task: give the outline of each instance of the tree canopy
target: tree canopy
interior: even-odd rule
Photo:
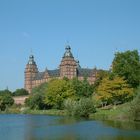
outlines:
[[[13,96],[20,96],[29,95],[28,91],[22,88],[21,89],[17,89],[17,90],[13,92]]]
[[[48,86],[46,92],[46,96],[45,101],[47,104],[59,109],[63,107],[62,106],[64,99],[69,98],[73,96],[74,96],[75,92],[75,91],[70,85],[69,81],[67,81],[63,79],[59,80],[61,79],[55,79],[51,80],[48,84]]]
[[[14,103],[14,99],[13,99],[11,94],[7,93],[3,94],[0,94],[0,110],[3,111],[8,107],[12,106]],[[5,92],[5,91],[4,90],[4,92]]]
[[[112,64],[112,72],[119,76],[124,77],[125,81],[126,79],[127,81],[131,86],[135,88],[136,87],[140,84],[140,58],[139,54],[137,50],[132,51],[128,50],[130,51],[123,52],[119,52],[115,54],[115,57]]]
[[[115,103],[119,102],[123,103],[129,99],[133,96],[133,89],[127,84],[126,80],[123,79],[123,78],[116,76],[112,79],[111,79],[108,77],[104,78],[101,82],[97,90],[98,98],[103,102],[107,102],[108,104],[110,103],[117,104]]]

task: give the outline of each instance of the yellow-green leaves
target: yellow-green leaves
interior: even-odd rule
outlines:
[[[124,102],[128,99],[132,97],[133,95],[133,89],[129,87],[129,86],[125,80],[123,80],[123,78],[116,76],[112,79],[111,79],[108,77],[104,78],[101,82],[97,90],[97,94],[100,100],[105,101],[107,101],[109,103]]]

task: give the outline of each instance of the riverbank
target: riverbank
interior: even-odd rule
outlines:
[[[128,110],[129,110],[129,104],[127,103],[125,104],[124,104],[116,106],[109,108],[103,108],[97,109],[96,113],[90,114],[89,118],[91,119],[100,120],[113,120],[128,121],[132,121],[131,118],[131,117]],[[51,110],[31,110],[27,108],[23,108],[25,107],[21,108],[10,108],[4,111],[5,112],[0,112],[2,114],[33,114],[46,115],[63,116],[67,116],[67,111],[65,110],[49,109]]]
[[[92,119],[99,120],[113,120],[128,121],[132,121],[132,118],[129,111],[130,107],[129,103],[124,104],[115,106],[113,106],[110,108],[103,108],[97,109],[96,113],[92,114],[90,114],[90,118]]]

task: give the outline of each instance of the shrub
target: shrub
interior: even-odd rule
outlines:
[[[64,106],[68,113],[68,115],[79,117],[89,117],[90,112],[91,113],[94,113],[95,112],[95,108],[93,103],[91,99],[87,98],[82,98],[78,101],[75,101],[71,99],[69,99],[64,102]]]
[[[35,95],[31,95],[30,97],[25,100],[25,105],[29,107],[30,109],[34,109],[38,110],[39,109],[40,110],[48,108],[47,107],[45,103],[44,102],[44,96],[40,94],[33,94]]]
[[[130,119],[133,119],[135,121],[140,121],[140,85],[137,91],[137,95],[136,96],[130,104],[130,107],[129,111],[130,115]]]
[[[21,89],[17,89],[14,93],[13,91],[13,96],[20,96],[29,95],[28,91],[22,88]]]
[[[13,105],[14,104],[14,100],[11,95],[7,94],[3,95],[1,95],[0,98],[0,109],[1,111],[5,111],[6,109],[7,108]]]

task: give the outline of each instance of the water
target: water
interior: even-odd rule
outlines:
[[[71,118],[55,116],[39,115],[0,115],[0,140],[140,140],[140,123],[130,123],[107,121],[104,122],[91,120],[80,120]]]

